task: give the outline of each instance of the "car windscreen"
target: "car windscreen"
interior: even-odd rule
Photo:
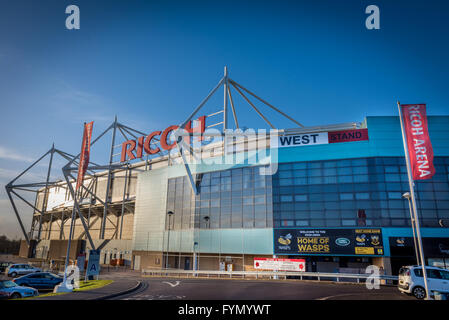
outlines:
[[[408,268],[401,268],[399,271],[399,275],[407,275],[407,274],[409,270]]]
[[[6,281],[2,282],[4,288],[9,288],[16,287],[17,285],[17,284],[11,281]]]

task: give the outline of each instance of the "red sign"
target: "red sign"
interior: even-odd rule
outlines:
[[[415,105],[401,105],[402,115],[404,123],[404,128],[407,141],[408,150],[413,177],[414,180],[430,179],[435,173],[435,169],[433,163],[433,151],[428,131],[426,111],[426,104],[417,104]]]
[[[135,140],[128,140],[122,144],[121,161],[122,162],[126,161],[127,159],[132,160],[138,158],[142,158],[144,150],[147,155],[155,154],[161,151],[159,147],[151,148],[151,143],[154,138],[160,136],[160,147],[165,150],[171,150],[176,146],[176,142],[169,144],[167,140],[168,137],[171,132],[179,128],[179,126],[174,125],[167,128],[162,132],[160,131],[156,131],[151,133],[147,136],[142,136]],[[193,133],[204,133],[205,129],[205,122],[206,116],[203,116],[198,119],[199,125],[193,128],[190,120],[187,124],[184,129],[188,132]],[[184,137],[186,143],[190,144],[191,137],[186,136],[188,137]],[[203,137],[199,137],[199,141],[203,139]]]
[[[305,272],[305,259],[292,259],[270,258],[254,258],[254,268],[257,269],[273,270],[282,271],[290,271]]]
[[[93,121],[91,122],[86,124],[85,122],[84,127],[83,138],[82,142],[80,158],[79,163],[78,174],[77,178],[76,191],[83,184],[84,176],[87,169],[89,163],[90,149],[91,140],[93,125]]]
[[[348,130],[338,131],[328,132],[328,142],[331,143],[345,142],[360,141],[369,140],[368,137],[368,129],[355,129],[353,130]]]

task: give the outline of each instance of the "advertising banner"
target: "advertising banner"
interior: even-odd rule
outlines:
[[[77,191],[79,188],[83,183],[85,173],[87,169],[89,163],[90,149],[91,140],[93,125],[93,121],[91,122],[86,124],[85,122],[84,127],[83,138],[82,142],[81,151],[79,162],[78,174],[77,178],[76,189]]]
[[[254,258],[254,268],[260,270],[271,270],[284,271],[288,271],[305,272],[305,259],[291,259],[269,258]]]
[[[435,169],[433,163],[433,151],[428,131],[426,111],[426,104],[418,104],[416,105],[401,105],[402,114],[410,162],[412,170],[413,179],[416,180],[430,179],[435,173]]]
[[[271,141],[271,148],[283,148],[288,147],[307,146],[327,144],[334,143],[347,142],[364,141],[368,140],[368,129],[352,129],[354,130],[349,130],[326,132],[306,133],[302,134],[292,135],[279,136],[277,140],[273,139]]]
[[[274,254],[317,254],[315,255],[324,254],[372,255],[375,256],[384,254],[382,239],[382,229],[362,228],[356,229],[274,229]]]

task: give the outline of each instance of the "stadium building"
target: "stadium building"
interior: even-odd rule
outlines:
[[[211,123],[216,114],[199,117],[199,112],[205,100],[181,126],[194,136],[190,139],[200,142],[201,157],[212,161],[191,163],[192,154],[176,151],[176,144],[167,139],[176,126],[148,135],[123,125],[116,121],[107,130],[112,131],[111,161],[105,166],[90,164],[75,204],[73,197],[74,176],[66,175],[66,181],[48,181],[25,186],[14,180],[6,187],[13,204],[20,189],[35,187],[37,191],[35,200],[31,231],[25,233],[19,212],[14,208],[27,240],[22,243],[21,255],[49,260],[64,259],[71,227],[73,238],[70,254],[72,259],[94,247],[100,251],[102,265],[116,260],[137,270],[144,269],[255,270],[254,258],[305,258],[307,271],[332,272],[350,270],[358,272],[372,264],[382,267],[386,274],[397,274],[399,266],[416,263],[409,204],[403,194],[409,191],[399,117],[384,116],[366,117],[362,122],[312,127],[297,126],[276,131],[279,136],[259,134],[252,141],[235,139],[230,143],[215,140],[207,145],[198,135],[213,127],[223,126],[222,134],[230,125],[226,115],[232,110],[237,129],[238,124],[230,88],[234,88],[245,97],[252,93],[225,75],[209,96],[220,87],[225,87],[224,109],[217,116],[223,115],[223,122]],[[449,116],[428,116],[428,125],[434,152],[436,173],[432,179],[415,182],[425,257],[428,264],[449,268]],[[76,167],[76,158],[53,147],[46,156],[62,155]],[[227,153],[226,144],[233,156],[244,160],[223,161]],[[252,145],[265,152],[265,157],[254,156]],[[115,137],[121,133],[125,142],[117,144]],[[254,108],[270,125],[269,119]]]

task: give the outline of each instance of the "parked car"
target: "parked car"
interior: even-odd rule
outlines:
[[[59,276],[49,272],[38,272],[18,277],[12,281],[21,286],[25,286],[30,287],[37,289],[53,289],[57,285],[63,281],[63,278]]]
[[[0,295],[6,295],[8,298],[15,299],[27,297],[37,296],[39,294],[37,290],[33,288],[27,287],[23,287],[18,285],[12,281],[8,280],[0,280]]]
[[[10,262],[0,262],[0,273],[4,273],[7,267],[11,265],[12,264],[14,263]]]
[[[9,298],[8,294],[6,292],[2,292],[0,288],[0,300],[5,300]]]
[[[399,272],[399,277],[398,288],[402,293],[412,294],[419,299],[424,299],[426,296],[425,287],[422,272],[422,266],[403,266]],[[425,266],[429,292],[429,296],[433,296],[435,291],[443,293],[449,293],[449,270],[443,269],[442,268]]]
[[[32,266],[27,264],[13,264],[6,268],[5,274],[6,274],[11,277],[15,278],[19,275],[23,275],[37,272],[41,272],[41,269]]]

